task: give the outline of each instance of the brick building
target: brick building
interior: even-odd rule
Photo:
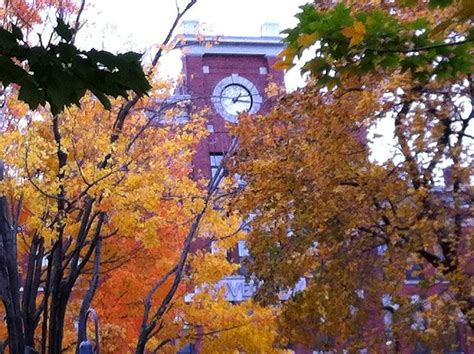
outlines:
[[[263,24],[261,37],[219,37],[205,38],[205,42],[197,39],[199,22],[189,21],[184,23],[183,67],[184,81],[177,91],[181,95],[188,96],[197,110],[204,107],[210,108],[207,127],[210,134],[207,139],[203,140],[198,148],[194,162],[194,169],[195,177],[209,178],[223,155],[229,148],[231,140],[226,127],[226,123],[236,123],[238,112],[247,111],[251,113],[261,113],[269,110],[269,105],[265,97],[265,89],[270,81],[283,86],[283,72],[276,70],[272,68],[278,54],[283,48],[277,24]]]
[[[196,110],[205,107],[209,108],[207,128],[209,132],[208,138],[202,140],[197,149],[193,164],[194,177],[210,179],[217,170],[224,155],[228,151],[232,141],[227,128],[227,124],[236,124],[238,113],[244,111],[252,113],[266,113],[271,107],[265,96],[265,89],[271,81],[279,85],[284,85],[283,72],[273,69],[278,54],[283,48],[277,24],[266,24],[262,26],[262,35],[258,37],[240,37],[198,38],[198,22],[189,21],[184,23],[183,68],[184,79],[177,91],[177,96],[189,98]],[[389,352],[391,347],[391,317],[397,306],[385,298],[380,300],[380,309],[371,314],[370,326],[378,328],[376,332],[385,337],[387,344],[387,348],[380,348],[381,352]],[[226,286],[227,300],[235,302],[244,301],[252,296],[255,290],[252,284],[247,284],[243,275],[233,275],[222,280],[220,286]],[[418,284],[422,279],[422,269],[416,264],[413,270],[408,272],[403,293],[414,301],[420,301]],[[458,350],[450,354],[473,353],[474,347],[469,347],[466,340],[465,327],[459,326]],[[237,262],[249,255],[244,244],[240,242],[233,257]],[[430,353],[422,346],[402,346],[401,353]],[[295,345],[293,349],[295,353],[322,353],[324,352]],[[194,345],[187,345],[180,353],[196,353]],[[304,289],[306,280],[302,278],[295,289]],[[210,45],[206,44],[207,40],[216,41]],[[365,135],[361,140],[366,143]],[[383,248],[377,251],[383,253]],[[445,285],[439,284],[440,289]]]
[[[199,143],[193,162],[193,177],[197,179],[201,178],[210,179],[216,172],[226,152],[228,152],[233,139],[229,134],[228,125],[237,123],[238,113],[245,111],[252,114],[268,112],[271,103],[266,99],[265,90],[269,83],[284,84],[283,72],[272,68],[284,46],[279,35],[279,26],[275,24],[264,24],[261,28],[261,36],[255,37],[232,36],[218,37],[203,37],[198,32],[200,24],[196,21],[185,21],[183,25],[183,33],[180,39],[183,49],[183,81],[177,89],[175,98],[189,99],[194,110],[198,111],[208,107],[207,124],[208,136]],[[245,301],[253,295],[255,290],[254,285],[246,282],[244,275],[238,274],[223,278],[218,285],[225,287],[227,300],[233,302]],[[233,260],[238,262],[249,255],[244,242],[240,242],[231,256]],[[185,345],[178,353],[199,353],[199,343]],[[198,240],[192,247],[197,250],[202,247]],[[192,291],[185,301],[192,301]]]

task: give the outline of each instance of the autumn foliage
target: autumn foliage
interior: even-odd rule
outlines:
[[[27,107],[13,96],[8,100],[5,112],[9,117],[9,125],[2,136],[2,150],[9,177],[2,184],[2,190],[13,205],[21,199],[20,212],[19,253],[27,255],[33,238],[42,237],[45,259],[58,238],[57,229],[50,226],[58,221],[57,192],[62,187],[68,206],[60,220],[65,251],[64,267],[71,266],[68,251],[74,249],[79,241],[75,238],[81,226],[81,216],[92,199],[93,226],[100,215],[106,215],[101,230],[100,285],[93,304],[101,319],[102,346],[105,352],[130,352],[136,344],[143,315],[143,302],[150,288],[174,267],[181,255],[184,240],[195,215],[203,209],[206,193],[201,182],[189,179],[191,162],[196,143],[205,135],[202,118],[194,115],[185,126],[163,121],[143,129],[150,121],[144,111],[150,101],[158,99],[161,91],[166,91],[166,84],[154,88],[158,95],[142,100],[128,119],[119,138],[111,145],[110,140],[117,111],[106,111],[98,101],[88,96],[83,99],[80,108],[72,108],[53,118],[47,111],[28,113]],[[219,336],[219,345],[249,347],[263,344],[262,337],[252,339],[248,327],[255,325],[262,329],[271,318],[271,310],[259,310],[250,303],[234,306],[223,299],[224,293],[202,292],[189,304],[184,303],[184,295],[196,286],[216,283],[223,277],[237,269],[226,259],[226,252],[244,235],[239,232],[239,217],[223,218],[220,211],[210,208],[205,214],[198,233],[204,238],[216,241],[220,251],[213,254],[198,253],[190,257],[193,271],[185,274],[172,306],[166,313],[150,345],[168,344],[183,345],[189,337],[192,342],[204,332],[226,330],[230,332]],[[68,349],[76,342],[74,326],[82,297],[89,286],[89,278],[92,272],[92,262],[80,261],[79,265],[85,268],[68,301],[63,346]],[[60,121],[61,151],[67,153],[67,163],[58,170],[57,147],[52,129],[54,119]],[[91,259],[91,239],[80,253],[80,258]],[[155,295],[157,304],[170,288],[167,282]],[[245,344],[234,340],[242,331],[246,334]],[[271,346],[272,332],[269,325],[267,346]],[[108,167],[100,167],[105,158]],[[65,175],[59,181],[58,171]],[[219,238],[232,234],[219,243]],[[207,345],[215,345],[211,339]],[[183,337],[179,343],[173,341]],[[35,335],[35,342],[41,339]]]
[[[173,117],[188,107],[168,102],[173,83],[154,78],[156,64],[162,53],[160,48],[147,72],[153,86],[146,97],[131,87],[123,72],[133,75],[133,79],[148,84],[131,62],[121,63],[114,70],[106,65],[115,59],[110,53],[101,52],[98,66],[109,78],[89,92],[80,84],[81,99],[57,89],[37,107],[21,95],[21,87],[13,84],[5,88],[0,146],[4,174],[1,182],[2,204],[2,241],[0,248],[2,314],[6,314],[6,323],[0,323],[0,350],[4,345],[12,353],[22,353],[25,346],[44,352],[74,351],[86,335],[85,312],[90,305],[99,313],[101,351],[105,353],[121,353],[153,351],[174,352],[188,343],[199,341],[202,348],[211,352],[219,348],[249,351],[271,349],[274,337],[272,311],[250,302],[234,305],[225,300],[225,290],[213,286],[225,276],[233,274],[238,268],[227,259],[227,252],[244,236],[239,215],[228,210],[220,195],[231,182],[222,181],[221,188],[207,186],[208,181],[191,180],[193,154],[198,142],[206,136],[204,112],[189,115],[187,123],[177,123]],[[65,11],[64,4],[37,3],[45,6],[30,9],[28,2],[11,2],[5,10],[6,19],[24,14],[25,27],[31,26],[53,4]],[[74,31],[58,25],[60,39],[72,46]],[[202,238],[205,250],[191,254],[190,243]],[[53,90],[55,78],[46,79],[47,88]],[[121,81],[119,91],[111,80],[114,75]],[[191,302],[185,302],[185,294],[195,293]],[[177,14],[178,20],[194,2]],[[54,50],[49,47],[42,52],[47,56]],[[208,253],[212,241],[217,252]],[[80,6],[72,6],[69,12],[80,11]],[[55,98],[66,100],[55,106]],[[12,33],[20,28],[12,27]]]
[[[472,209],[472,117],[472,21],[464,21],[472,9],[468,2],[384,2],[379,6],[374,3],[353,1],[332,6],[306,5],[298,16],[299,26],[287,31],[288,48],[283,52],[277,65],[282,68],[292,67],[294,58],[314,52],[315,57],[308,56],[302,70],[311,73],[307,86],[283,97],[270,114],[256,117],[244,116],[235,131],[240,140],[240,150],[234,161],[234,172],[241,174],[247,185],[234,206],[251,219],[251,230],[248,241],[253,260],[248,265],[262,282],[257,294],[262,303],[279,303],[278,291],[293,288],[300,278],[307,279],[308,287],[283,305],[277,328],[283,343],[301,343],[320,350],[337,348],[368,349],[375,352],[411,350],[420,345],[433,350],[468,349],[469,335],[474,328]],[[382,159],[375,159],[381,149],[385,151]]]
[[[107,78],[97,87],[94,73],[80,83],[60,80],[66,90],[56,88],[50,65],[30,66],[32,57],[0,52],[0,57],[21,68],[23,76],[38,74],[25,99],[25,84],[0,71],[13,84],[4,88],[0,142],[3,177],[0,183],[0,312],[7,320],[0,323],[0,350],[21,354],[26,346],[45,353],[74,352],[86,335],[85,314],[90,305],[99,313],[101,352],[110,353],[175,352],[189,343],[197,343],[202,352],[271,353],[302,346],[316,350],[339,349],[404,352],[420,346],[434,350],[469,350],[474,323],[473,247],[472,242],[473,158],[472,3],[446,0],[381,2],[348,1],[335,5],[320,1],[303,6],[296,27],[286,31],[286,46],[276,66],[289,70],[304,53],[312,54],[301,69],[309,75],[306,87],[286,95],[273,85],[266,92],[279,100],[269,115],[240,115],[231,150],[224,160],[229,173],[218,173],[209,181],[191,179],[193,155],[198,143],[207,136],[205,111],[188,113],[192,102],[169,101],[174,83],[157,79],[158,62],[164,50],[169,50],[174,26],[146,70],[137,65],[139,55],[111,57],[112,53],[80,52],[73,44],[84,2],[11,0],[2,10],[4,33],[0,40],[29,53],[32,27],[43,23],[49,9],[58,15],[55,40],[69,46],[39,44],[45,57],[59,55],[55,68],[68,77],[84,59]],[[233,304],[226,300],[226,289],[215,285],[240,269],[229,257],[238,242],[245,239],[249,248],[247,280],[257,287],[255,299]],[[196,1],[192,0],[178,12],[174,27]],[[77,19],[70,29],[62,19]],[[304,278],[306,286],[295,291],[296,284]],[[232,177],[236,172],[244,183],[237,183]],[[188,114],[186,122],[173,119]],[[60,60],[70,58],[70,67]],[[191,253],[191,244],[201,245]]]

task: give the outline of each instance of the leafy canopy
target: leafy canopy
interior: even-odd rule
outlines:
[[[469,2],[437,1],[398,2],[348,0],[343,3],[325,8],[319,2],[302,7],[298,25],[287,33],[288,48],[281,54],[280,68],[293,66],[293,59],[314,48],[316,54],[302,69],[310,74],[306,87],[282,97],[269,114],[254,117],[242,116],[234,130],[239,139],[239,150],[234,159],[234,170],[247,184],[232,205],[251,220],[248,244],[252,257],[247,268],[261,280],[257,295],[264,303],[279,304],[278,291],[292,289],[302,277],[307,280],[307,288],[283,303],[277,320],[280,342],[301,343],[312,349],[368,349],[375,352],[404,352],[404,346],[422,342],[431,349],[440,351],[459,350],[456,332],[461,321],[468,331],[474,329],[473,234],[472,230],[473,168],[472,132],[474,115],[472,63],[472,22],[465,20],[473,16]],[[385,160],[375,161],[373,147],[386,150]],[[373,133],[382,127],[390,131],[382,142]],[[407,284],[407,274],[419,276],[415,284]]]
[[[438,24],[433,23],[428,16],[418,16],[407,21],[393,16],[388,12],[379,9],[352,11],[350,6],[340,3],[330,10],[321,11],[312,4],[304,5],[296,16],[300,22],[295,28],[285,30],[287,47],[280,55],[280,61],[277,66],[283,69],[292,68],[295,57],[300,58],[305,50],[316,44],[315,55],[313,59],[307,61],[301,71],[309,72],[319,80],[319,84],[333,86],[341,83],[341,76],[347,74],[363,75],[376,70],[387,70],[400,69],[404,72],[410,72],[414,80],[424,82],[434,78],[451,78],[472,69],[473,61],[472,53],[473,29],[463,36],[456,36],[456,32],[474,13],[473,6],[464,0],[451,17]],[[431,0],[428,5],[429,9],[444,8],[453,4],[453,0]],[[404,0],[399,2],[406,12],[416,5],[417,1]],[[442,36],[443,31],[448,35]]]
[[[73,30],[62,20],[58,17],[57,24],[54,30],[61,40],[56,44],[49,43],[46,47],[40,46],[29,46],[23,40],[23,34],[19,27],[12,25],[10,32],[4,28],[0,28],[0,81],[6,86],[13,84],[19,85],[19,99],[27,103],[31,109],[36,109],[40,105],[50,104],[52,113],[56,114],[72,104],[79,105],[79,101],[85,94],[87,90],[91,91],[108,110],[112,107],[108,96],[119,97],[127,97],[127,91],[131,90],[141,96],[151,89],[140,64],[141,54],[131,52],[115,55],[109,52],[92,49],[88,51],[79,50],[73,43]]]
[[[23,200],[19,211],[18,252],[20,260],[38,256],[29,246],[38,241],[43,245],[38,254],[39,261],[53,253],[59,241],[70,244],[60,256],[65,281],[70,281],[75,268],[84,269],[77,277],[73,293],[66,302],[63,348],[73,347],[77,341],[77,331],[74,325],[91,278],[94,242],[101,236],[100,276],[97,293],[91,304],[100,316],[101,348],[106,353],[134,352],[144,313],[144,302],[150,289],[172,269],[182,256],[185,240],[196,215],[203,209],[207,195],[204,186],[191,178],[191,163],[197,144],[206,134],[204,117],[195,113],[186,124],[173,123],[172,117],[183,113],[180,107],[156,107],[156,102],[166,101],[172,83],[161,81],[155,83],[150,95],[139,100],[135,109],[128,117],[118,138],[111,144],[111,137],[115,132],[116,116],[126,100],[120,98],[112,101],[112,112],[107,111],[89,92],[82,98],[80,107],[73,107],[54,117],[45,109],[38,109],[44,119],[24,121],[29,114],[27,106],[9,91],[3,113],[8,123],[0,137],[0,151],[8,175],[0,185],[0,192],[9,200]],[[213,253],[200,251],[188,256],[189,269],[179,285],[171,306],[162,317],[160,327],[150,337],[147,349],[161,344],[161,352],[176,352],[188,341],[193,342],[199,337],[208,352],[216,352],[217,348],[237,348],[250,352],[270,351],[274,336],[272,311],[250,301],[234,305],[225,299],[225,293],[211,286],[237,270],[226,255],[244,235],[240,230],[240,217],[226,212],[226,206],[221,203],[219,208],[207,208],[195,237],[203,245],[213,244],[218,251]],[[159,307],[171,287],[171,280],[161,286],[152,299],[152,308]],[[40,343],[44,335],[40,317],[33,326],[35,343]],[[36,295],[38,303],[32,310],[42,309],[46,301],[53,301],[45,291]],[[57,144],[53,130],[54,120],[58,120],[61,145]],[[58,207],[57,196],[62,191],[67,207],[61,211]],[[184,295],[194,292],[194,287],[201,289],[189,304],[185,302]],[[7,337],[7,326],[3,321],[0,325],[0,341]],[[58,164],[58,148],[66,154],[65,165]],[[49,287],[50,277],[37,281],[37,287]],[[97,167],[106,157],[108,162],[104,168]],[[212,206],[223,198],[217,195],[212,200]],[[91,224],[87,229],[81,228],[85,219]],[[106,222],[99,223],[99,215],[106,215]],[[18,273],[25,279],[29,268]],[[150,118],[149,111],[157,113]],[[5,310],[0,302],[0,312]],[[48,268],[37,264],[44,271]],[[159,120],[160,124],[150,124]]]

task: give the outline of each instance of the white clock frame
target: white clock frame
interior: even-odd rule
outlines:
[[[227,120],[227,121],[235,123],[238,115],[234,115],[227,112],[222,105],[221,100],[221,94],[226,87],[233,84],[242,86],[249,91],[252,96],[252,105],[250,109],[247,113],[251,114],[255,114],[259,111],[262,104],[262,98],[259,93],[255,85],[249,80],[237,74],[231,74],[233,75],[224,78],[217,83],[213,91],[212,95],[211,100],[217,113]]]

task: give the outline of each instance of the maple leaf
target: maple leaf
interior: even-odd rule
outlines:
[[[352,74],[361,75],[381,69],[388,72],[400,69],[412,72],[414,78],[422,84],[437,77],[452,77],[471,68],[473,64],[472,49],[472,42],[468,24],[473,12],[472,0],[459,1],[445,0],[429,0],[426,5],[430,8],[430,12],[412,12],[410,16],[403,15],[407,7],[414,8],[418,1],[402,1],[396,2],[391,12],[379,9],[374,3],[364,6],[357,1],[349,5],[341,2],[333,6],[317,6],[309,5],[301,7],[302,11],[297,16],[301,22],[294,28],[285,30],[288,35],[285,40],[289,46],[302,51],[310,42],[310,35],[315,33],[323,45],[315,49],[315,55],[302,65],[302,72],[311,72],[323,85],[332,86],[341,84],[337,78],[341,75]],[[455,28],[459,36],[452,38],[451,34]],[[440,58],[444,65],[435,65]],[[343,35],[335,35],[336,31]]]
[[[320,35],[316,32],[308,34],[309,33],[304,33],[299,36],[297,41],[298,45],[302,47],[303,48],[307,48],[314,44],[320,37]]]
[[[300,49],[309,44],[308,28],[321,35],[321,45],[302,67],[313,75],[306,87],[280,98],[278,105],[268,114],[241,120],[235,131],[241,145],[234,158],[233,171],[248,181],[233,205],[253,221],[248,241],[252,260],[247,267],[262,281],[257,298],[267,305],[280,303],[274,289],[292,289],[302,277],[310,280],[309,286],[287,303],[283,303],[277,320],[279,333],[288,343],[302,343],[309,347],[337,348],[338,343],[350,343],[354,350],[363,347],[378,352],[387,342],[379,342],[376,333],[384,328],[371,328],[368,322],[390,316],[389,335],[401,343],[425,342],[433,351],[442,350],[447,342],[466,346],[469,338],[460,338],[458,344],[448,338],[459,324],[450,314],[454,308],[464,316],[462,327],[467,331],[474,329],[474,307],[463,300],[472,298],[472,230],[468,225],[455,227],[455,217],[462,218],[461,204],[466,207],[466,218],[472,218],[472,181],[474,169],[469,151],[472,145],[471,139],[458,139],[450,127],[457,121],[455,112],[464,105],[451,100],[457,95],[471,101],[472,44],[469,25],[458,21],[471,15],[468,1],[432,0],[427,3],[433,8],[428,15],[412,1],[395,2],[388,11],[362,1],[326,6],[306,5],[298,16],[300,22],[294,29],[286,30],[288,46]],[[392,121],[394,140],[384,142],[387,148],[367,142],[367,133]],[[416,305],[407,295],[405,281],[418,281],[419,298],[431,293],[439,295],[436,299],[425,298]],[[384,162],[370,161],[379,148],[397,152]],[[471,106],[465,113],[472,124],[474,118]],[[390,314],[381,309],[380,299],[384,299],[383,305],[393,310]],[[446,287],[439,293],[439,280],[446,281]],[[451,256],[445,253],[446,245],[452,247]],[[449,164],[444,182],[440,176]],[[455,139],[458,143],[450,146],[449,139]],[[453,24],[459,36],[453,37]],[[441,57],[444,65],[436,65]],[[337,79],[337,87],[329,85]],[[425,329],[419,332],[421,321]],[[449,23],[448,27],[434,25]]]
[[[297,49],[289,47],[286,47],[282,52],[278,54],[278,58],[277,62],[272,67],[278,70],[287,70],[294,66],[293,62],[295,57],[297,53]]]
[[[353,26],[342,29],[341,32],[342,34],[350,39],[349,47],[352,47],[362,42],[364,38],[364,34],[366,33],[366,28],[363,23],[359,21],[355,21]]]

